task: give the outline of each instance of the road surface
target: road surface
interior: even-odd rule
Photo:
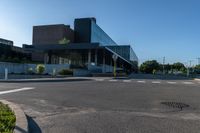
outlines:
[[[95,78],[91,81],[64,82],[24,83],[0,83],[0,99],[4,99],[18,104],[25,112],[28,118],[30,132],[35,133],[39,132],[50,133],[131,133],[200,133],[200,84],[198,81],[186,80],[160,80],[150,79],[152,80],[144,79],[119,79],[99,78]],[[183,107],[182,111],[179,107],[183,105],[189,105]]]

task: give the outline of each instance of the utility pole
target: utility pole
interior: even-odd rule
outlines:
[[[191,67],[192,61],[193,60],[189,60],[189,67]]]
[[[165,73],[165,57],[163,57],[163,76]]]
[[[191,68],[192,62],[192,60],[189,60],[189,64],[187,72],[187,76],[189,77]]]

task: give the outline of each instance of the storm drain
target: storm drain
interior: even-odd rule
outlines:
[[[176,102],[161,102],[161,104],[165,105],[172,108],[176,108],[182,110],[185,108],[188,108],[190,106],[184,103]]]

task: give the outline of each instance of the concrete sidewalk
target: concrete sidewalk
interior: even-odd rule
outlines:
[[[84,77],[68,77],[66,78],[42,78],[28,79],[10,79],[6,80],[4,79],[0,79],[0,82],[5,82],[3,83],[7,82],[6,83],[23,82],[60,82],[67,81],[65,82],[70,81],[87,81],[92,80],[92,78]]]

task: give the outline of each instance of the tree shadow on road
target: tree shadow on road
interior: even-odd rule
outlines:
[[[29,133],[42,133],[41,129],[40,128],[37,123],[33,120],[33,118],[27,115],[26,116],[28,121],[28,125]]]

